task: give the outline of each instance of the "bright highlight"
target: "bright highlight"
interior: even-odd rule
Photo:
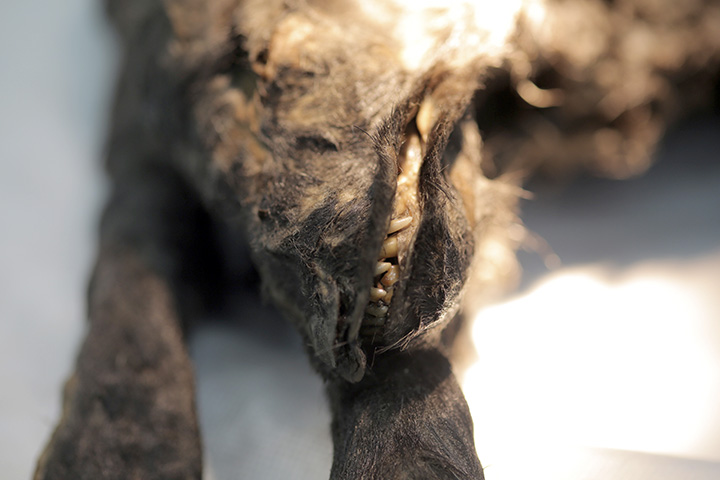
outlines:
[[[564,445],[578,445],[679,455],[697,455],[697,446],[706,434],[709,421],[717,419],[717,407],[720,396],[720,356],[717,343],[718,333],[712,310],[703,309],[701,294],[672,274],[672,268],[642,267],[621,278],[613,278],[600,268],[589,267],[555,274],[522,297],[484,310],[478,317],[472,334],[480,358],[465,376],[464,387],[475,421],[477,447],[489,480],[512,478],[545,478],[531,459],[543,457],[546,449]],[[527,472],[517,471],[525,464]]]

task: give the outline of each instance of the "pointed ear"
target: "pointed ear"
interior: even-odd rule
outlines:
[[[331,476],[332,480],[358,479],[421,479],[425,480],[456,479],[484,479],[483,472],[474,447],[472,420],[465,400],[446,357],[437,350],[418,350],[410,352],[389,352],[377,358],[365,378],[358,385],[334,380],[328,387],[333,410],[334,461]]]

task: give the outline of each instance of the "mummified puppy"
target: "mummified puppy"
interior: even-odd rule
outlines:
[[[180,318],[192,314],[194,294],[218,286],[226,254],[214,237],[217,223],[242,226],[266,294],[297,327],[307,344],[312,363],[326,380],[333,416],[334,460],[331,479],[459,479],[484,478],[473,444],[473,423],[447,357],[463,316],[458,314],[463,292],[471,287],[482,296],[514,274],[516,188],[482,154],[481,125],[496,152],[511,139],[549,157],[566,150],[562,135],[543,143],[541,135],[586,117],[580,132],[591,136],[567,144],[592,148],[599,127],[618,149],[627,141],[652,143],[657,136],[643,136],[618,119],[653,102],[664,105],[678,96],[661,86],[675,85],[654,60],[652,47],[640,53],[642,73],[656,88],[645,96],[618,95],[605,110],[597,102],[617,90],[612,75],[595,72],[598,58],[627,66],[610,23],[595,24],[599,49],[559,48],[556,37],[541,36],[543,21],[563,23],[565,4],[519,3],[502,16],[484,14],[483,6],[461,3],[433,8],[405,7],[394,2],[239,0],[109,1],[109,9],[126,51],[115,107],[107,158],[113,191],[102,221],[99,256],[89,291],[90,330],[67,390],[63,417],[39,465],[35,478],[200,478],[201,460],[191,370],[183,344]],[[599,18],[637,19],[636,10],[589,1],[581,3]],[[695,62],[695,74],[718,59],[712,53]],[[679,12],[673,22],[702,22],[687,11]],[[488,115],[502,98],[503,123]],[[520,148],[507,148],[511,156],[534,157]],[[709,33],[700,47],[713,52]]]

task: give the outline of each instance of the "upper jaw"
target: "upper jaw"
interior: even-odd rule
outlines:
[[[454,175],[464,140],[451,142],[451,134],[467,110],[481,73],[473,67],[427,62],[411,70],[394,56],[395,38],[380,28],[366,29],[359,37],[346,34],[356,21],[347,16],[337,18],[314,11],[286,10],[277,2],[267,2],[269,26],[251,20],[242,7],[237,18],[243,58],[228,74],[218,75],[204,90],[206,110],[193,112],[211,153],[222,195],[234,196],[250,243],[253,259],[262,279],[264,293],[296,323],[321,373],[355,382],[364,378],[369,355],[390,347],[411,348],[417,340],[430,339],[429,331],[452,316],[457,308],[473,254],[473,215],[466,197],[480,169],[468,167],[470,188],[460,188]],[[369,332],[367,307],[376,276],[374,271],[396,206],[402,153],[411,126],[416,124],[424,145],[416,182],[417,208],[404,246],[398,254],[399,275],[384,320]],[[430,99],[435,108],[426,116],[421,107]]]
[[[409,130],[417,120],[418,106],[428,98],[426,87],[400,104],[369,134],[347,131],[348,138],[332,145],[297,140],[302,136],[292,132],[274,132],[287,140],[271,144],[265,140],[270,155],[262,161],[246,161],[237,179],[243,198],[254,260],[263,280],[264,290],[296,322],[323,373],[355,382],[364,377],[369,356],[390,348],[407,348],[430,337],[427,331],[451,318],[458,306],[473,254],[472,212],[467,212],[467,188],[458,189],[451,176],[464,142],[455,127],[466,111],[473,89],[448,101],[435,88],[432,101],[448,107],[436,112],[430,128],[423,128],[423,153],[416,181],[417,199],[411,233],[397,259],[399,274],[385,318],[368,332],[368,320],[378,319],[367,313],[373,283],[378,281],[375,270],[398,199],[397,183]],[[469,169],[474,174],[480,175],[479,169]]]
[[[295,322],[323,373],[356,382],[365,376],[368,355],[387,348],[407,348],[418,339],[429,339],[428,330],[450,318],[458,306],[473,253],[473,213],[467,209],[469,188],[460,188],[452,173],[462,159],[463,139],[455,128],[466,112],[477,85],[478,72],[441,69],[412,77],[396,75],[403,80],[395,87],[380,84],[381,95],[357,85],[351,93],[375,96],[354,110],[345,103],[335,107],[323,99],[317,104],[308,99],[322,97],[325,91],[337,88],[336,77],[302,75],[298,72],[279,70],[274,76],[255,64],[257,88],[244,95],[217,93],[220,102],[236,101],[225,135],[231,139],[214,148],[215,161],[238,198],[254,261],[263,281],[264,292]],[[422,140],[422,156],[416,180],[417,202],[412,229],[397,257],[400,271],[384,320],[368,333],[368,306],[377,263],[398,199],[398,177],[413,124]],[[304,82],[293,87],[304,93],[302,97],[286,86],[286,75]],[[466,169],[473,178],[481,173],[478,165]],[[435,106],[427,116],[420,107],[428,102]],[[363,86],[372,80],[361,75],[355,84]]]

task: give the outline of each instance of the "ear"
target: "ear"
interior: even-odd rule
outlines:
[[[446,357],[437,350],[418,350],[410,352],[389,352],[376,358],[366,377],[357,385],[335,380],[328,386],[333,410],[334,461],[331,476],[332,480],[359,479],[424,479],[484,479],[483,472],[474,447],[472,420],[466,402]]]

